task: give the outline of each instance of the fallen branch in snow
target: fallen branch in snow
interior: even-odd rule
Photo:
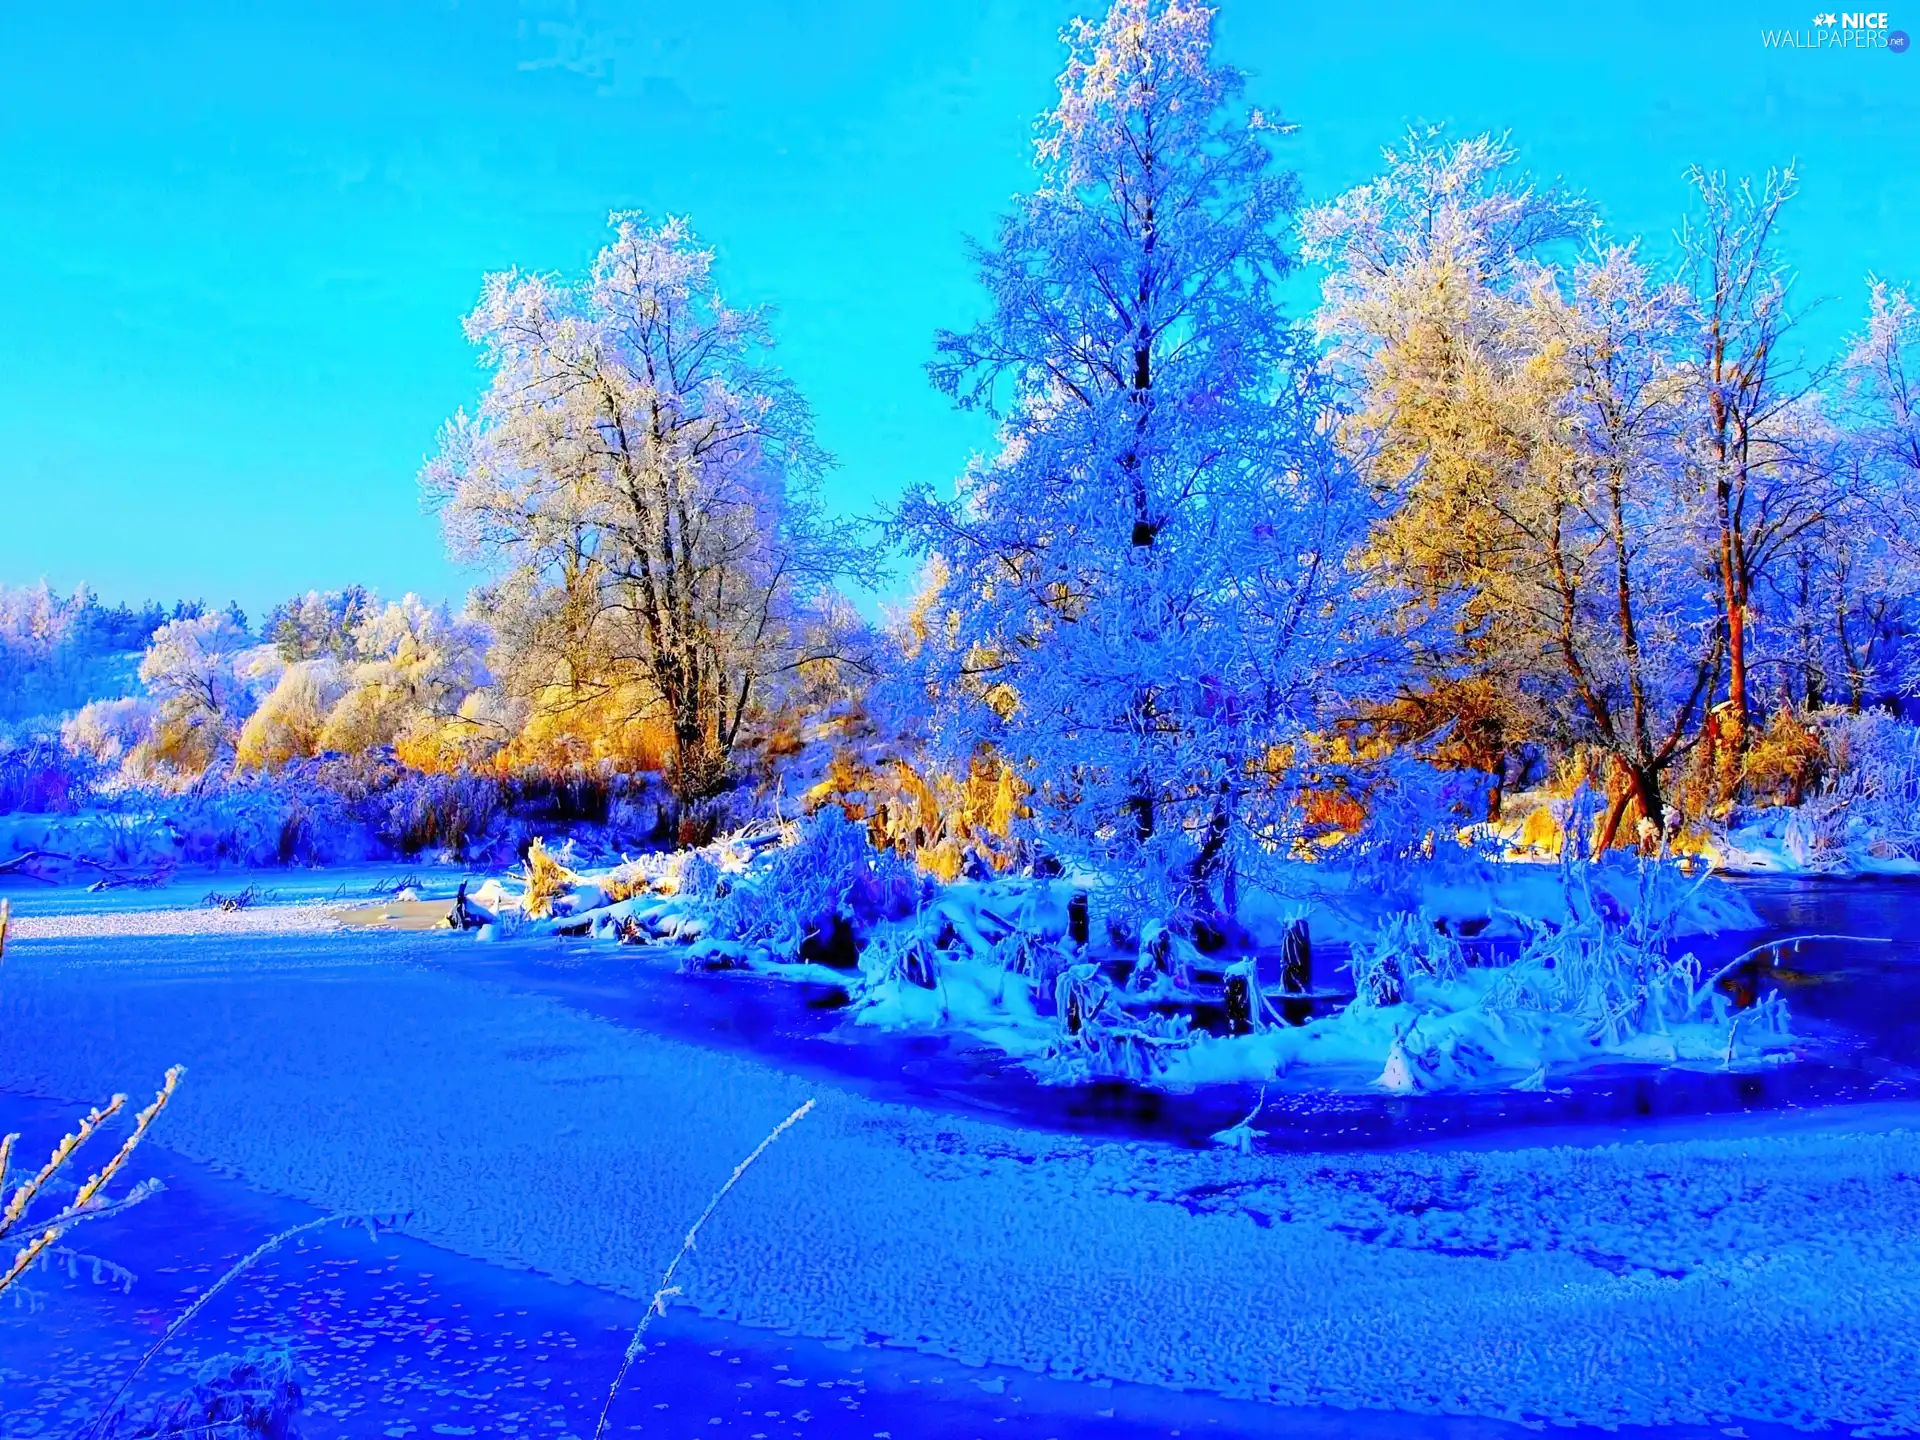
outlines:
[[[0,862],[0,875],[16,874],[48,884],[59,883],[28,868],[28,862],[38,858],[69,858],[31,849],[4,862]]]
[[[83,855],[72,855],[62,852],[34,849],[23,852],[0,864],[0,875],[16,874],[48,884],[60,883],[29,868],[29,862],[36,860],[52,860],[74,865],[86,866],[102,872],[115,884],[139,884],[137,877],[129,877],[107,864]]]
[[[734,1170],[693,1224],[663,1275],[660,1285],[636,1329],[613,1381],[594,1432],[594,1440],[601,1440],[606,1431],[612,1405],[634,1360],[642,1349],[644,1335],[654,1317],[665,1313],[669,1298],[680,1290],[671,1282],[679,1264],[692,1251],[699,1230],[750,1167],[781,1135],[809,1113],[817,1103],[810,1099],[781,1121]]]

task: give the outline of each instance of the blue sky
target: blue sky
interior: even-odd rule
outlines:
[[[847,512],[866,513],[912,479],[947,480],[987,436],[933,393],[921,372],[936,326],[965,324],[981,303],[962,249],[1027,181],[1031,119],[1050,102],[1061,23],[1086,5],[997,0],[880,5],[798,0],[327,3],[62,3],[0,10],[0,580],[91,584],[110,600],[190,595],[258,610],[286,593],[353,582],[456,598],[475,577],[448,564],[414,481],[440,422],[482,385],[458,324],[489,269],[580,269],[602,241],[610,209],[686,214],[716,250],[732,297],[776,304],[784,363],[814,402],[822,442],[840,458],[829,493]],[[1806,298],[1830,297],[1808,325],[1812,343],[1831,346],[1857,322],[1865,273],[1920,280],[1920,56],[1763,50],[1762,26],[1805,27],[1813,11],[1798,0],[1589,6],[1583,14],[1412,1],[1362,7],[1223,0],[1220,53],[1252,73],[1251,99],[1301,124],[1284,153],[1314,199],[1366,178],[1381,146],[1412,120],[1511,130],[1530,168],[1585,188],[1620,232],[1668,245],[1693,161],[1740,172],[1797,157],[1804,184],[1785,236]],[[1890,19],[1920,34],[1920,9]]]

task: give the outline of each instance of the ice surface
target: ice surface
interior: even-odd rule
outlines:
[[[191,1067],[164,1140],[262,1187],[336,1209],[412,1213],[411,1233],[461,1253],[644,1295],[716,1182],[779,1117],[816,1092],[820,1109],[767,1158],[705,1231],[687,1299],[708,1314],[827,1339],[877,1339],[957,1357],[1287,1401],[1583,1422],[1835,1422],[1882,1434],[1920,1426],[1910,1358],[1920,1351],[1920,1198],[1914,1113],[1876,1108],[1843,1121],[1606,1147],[1303,1157],[1181,1150],[1046,1134],[876,1102],[750,1060],[615,1027],[539,997],[435,968],[439,938],[292,936],[24,940],[10,949],[0,991],[0,1086],[75,1099],[142,1087],[174,1060]]]

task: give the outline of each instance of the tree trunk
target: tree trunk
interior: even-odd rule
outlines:
[[[1724,524],[1721,544],[1722,596],[1727,626],[1729,667],[1729,709],[1723,728],[1724,740],[1730,752],[1733,772],[1736,776],[1745,757],[1749,715],[1747,685],[1745,597],[1739,579],[1731,524]]]
[[[1601,855],[1615,843],[1619,828],[1630,804],[1638,803],[1642,817],[1651,823],[1657,835],[1664,827],[1664,807],[1656,776],[1643,767],[1618,759],[1625,785],[1610,806],[1595,849],[1596,855]]]
[[[1202,891],[1221,860],[1230,832],[1231,813],[1229,804],[1230,788],[1227,781],[1221,780],[1203,840],[1192,867],[1191,878],[1196,892]]]
[[[1133,818],[1136,838],[1142,845],[1151,840],[1155,832],[1155,804],[1151,790],[1138,791],[1127,799],[1126,808]]]

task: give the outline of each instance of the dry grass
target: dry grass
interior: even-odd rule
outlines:
[[[525,913],[530,918],[544,918],[550,915],[555,900],[571,891],[578,882],[578,877],[552,856],[542,840],[536,839],[529,848],[525,863],[526,880]]]
[[[1012,769],[991,754],[979,754],[960,776],[895,757],[871,765],[846,751],[832,757],[824,778],[803,796],[802,807],[809,815],[830,804],[863,828],[875,849],[894,851],[945,882],[958,878],[972,857],[995,871],[1007,869],[1015,857],[1010,841],[1016,821],[1030,816],[1030,793]]]
[[[812,1111],[816,1102],[810,1098],[780,1122],[731,1173],[690,1228],[680,1248],[670,1262],[655,1294],[633,1335],[611,1386],[594,1431],[594,1440],[601,1440],[606,1433],[612,1407],[631,1365],[643,1347],[643,1338],[654,1317],[665,1313],[669,1299],[681,1291],[672,1282],[679,1265],[693,1251],[700,1229],[747,1171],[778,1138]]]

